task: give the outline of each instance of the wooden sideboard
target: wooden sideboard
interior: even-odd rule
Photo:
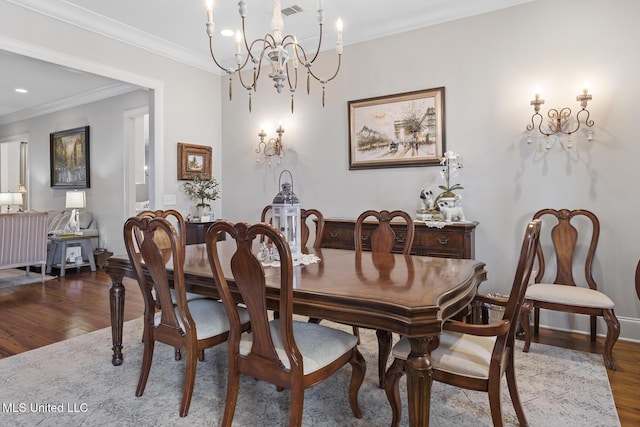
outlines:
[[[186,233],[186,245],[200,244],[205,242],[205,233],[208,227],[217,221],[201,222],[195,222],[185,221]],[[218,234],[218,240],[225,240],[225,233]]]
[[[416,221],[414,240],[411,253],[416,255],[465,259],[473,259],[475,254],[475,238],[474,233],[478,222],[460,223],[454,223],[446,225],[442,228],[428,227],[422,221]],[[354,239],[355,219],[345,219],[325,218],[325,227],[322,238],[322,248],[354,249]],[[401,253],[405,235],[403,223],[391,224],[396,234],[396,244],[393,252]],[[363,224],[363,246],[364,250],[370,250],[369,235],[376,226],[375,222],[369,223]]]

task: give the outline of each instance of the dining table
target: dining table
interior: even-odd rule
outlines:
[[[411,352],[407,360],[407,389],[409,420],[410,426],[428,426],[432,377],[431,351],[438,346],[444,321],[466,310],[475,296],[478,285],[486,279],[485,263],[475,260],[369,252],[326,248],[311,250],[320,260],[313,263],[294,267],[293,304],[295,314],[398,334],[409,338]],[[110,257],[105,268],[112,282],[109,292],[113,347],[112,364],[117,366],[123,363],[123,318],[125,299],[125,277],[136,279],[129,257],[125,254]],[[206,245],[186,245],[184,272],[187,291],[215,298],[219,296],[209,264]],[[277,311],[279,299],[279,266],[274,265],[264,267],[266,290],[269,307]],[[235,241],[231,239],[217,242],[225,275],[233,292],[234,288],[229,262],[235,249]],[[172,280],[171,260],[167,266],[168,278]],[[240,295],[236,292],[235,296],[240,302]]]

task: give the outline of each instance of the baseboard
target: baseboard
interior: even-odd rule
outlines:
[[[640,319],[627,317],[617,317],[620,322],[620,335],[619,340],[636,343],[640,343]],[[588,329],[589,327],[587,323],[585,323],[585,329],[575,330],[577,329],[559,327],[541,323],[540,326],[548,329],[584,335],[589,335]],[[600,337],[605,338],[606,326],[602,318],[598,318],[598,332],[597,336]],[[588,316],[581,316],[584,317],[588,320]]]

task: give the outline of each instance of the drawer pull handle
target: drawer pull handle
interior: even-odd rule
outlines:
[[[396,242],[400,243],[404,243],[406,240],[406,236],[399,236],[395,238]]]
[[[332,230],[329,234],[331,238],[336,238],[340,236],[339,232],[333,231]]]
[[[367,241],[369,238],[369,236],[367,235],[362,235],[361,240],[363,241]]]
[[[440,236],[439,238],[438,236],[438,243],[442,244],[443,245],[447,244],[449,242],[449,238],[448,238],[444,236]]]

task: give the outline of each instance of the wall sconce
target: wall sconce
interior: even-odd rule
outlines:
[[[281,124],[279,124],[276,133],[278,134],[277,138],[271,138],[265,141],[267,135],[263,128],[258,134],[260,141],[258,147],[255,151],[258,155],[256,162],[260,162],[262,155],[266,159],[268,159],[268,164],[271,165],[271,156],[278,156],[278,165],[284,154],[284,149],[282,141],[282,137],[284,130]]]
[[[527,143],[532,143],[531,132],[536,128],[539,132],[547,137],[547,143],[546,148],[549,149],[554,145],[548,141],[548,137],[555,134],[563,134],[568,135],[567,142],[567,148],[573,148],[572,135],[580,129],[581,124],[580,117],[582,113],[586,114],[584,121],[585,126],[590,127],[594,125],[594,120],[589,120],[590,114],[587,108],[587,103],[592,99],[592,95],[588,93],[588,89],[585,87],[582,94],[576,95],[576,100],[580,102],[580,109],[575,117],[577,124],[570,128],[571,115],[572,111],[568,106],[560,109],[550,109],[547,114],[548,118],[548,133],[542,129],[543,117],[540,113],[540,107],[545,101],[540,98],[540,93],[535,93],[535,99],[530,101],[530,104],[534,106],[534,113],[531,118],[531,124],[527,125],[528,135]],[[593,141],[593,133],[590,129],[587,136],[588,141]],[[535,119],[539,120],[538,125],[535,124]]]

